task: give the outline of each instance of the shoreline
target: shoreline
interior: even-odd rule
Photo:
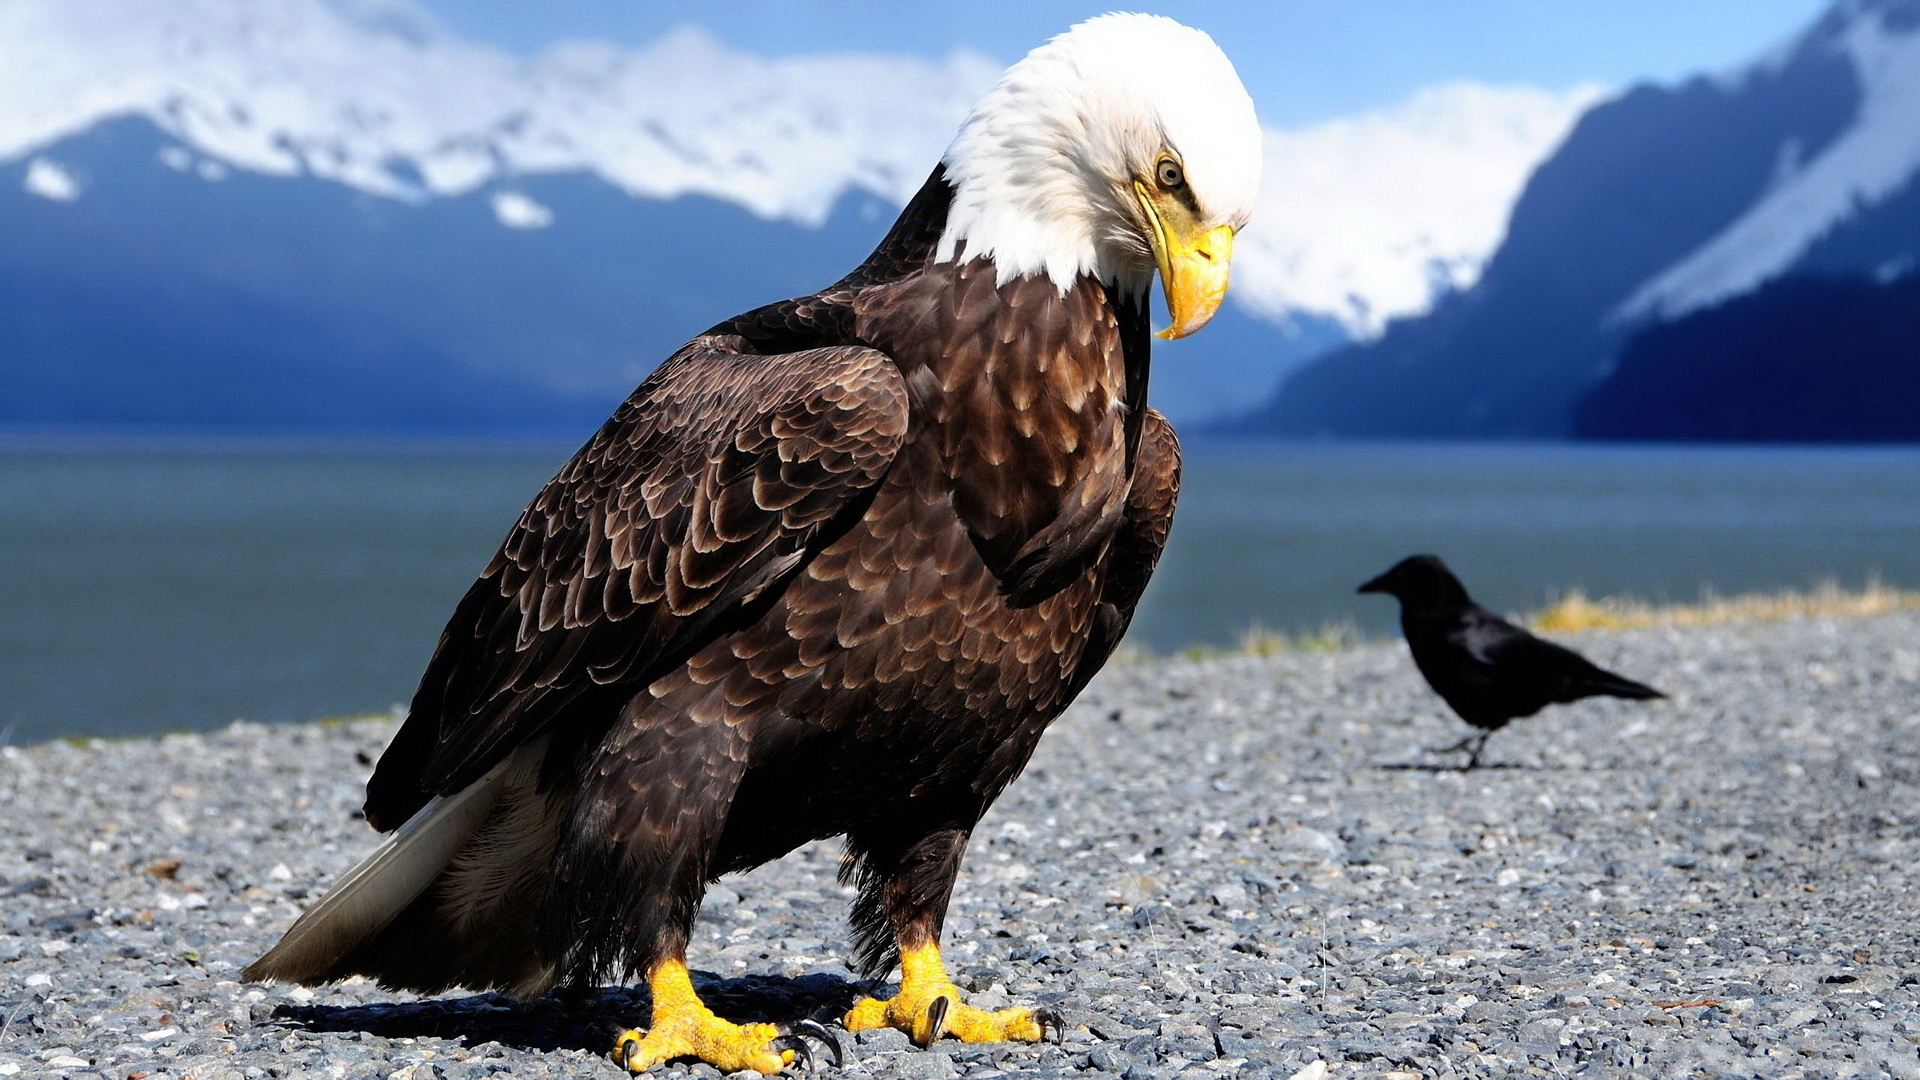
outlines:
[[[1727,595],[1705,594],[1698,602],[1661,604],[1626,596],[1590,597],[1575,589],[1554,603],[1532,612],[1508,613],[1503,616],[1542,635],[1575,639],[1618,631],[1769,623],[1798,619],[1867,619],[1920,609],[1920,590],[1889,586],[1873,578],[1860,590],[1826,582],[1806,590],[1795,589]],[[1124,641],[1108,664],[1115,666],[1170,664],[1336,652],[1369,647],[1389,647],[1401,640],[1399,633],[1366,634],[1351,622],[1336,622],[1305,632],[1270,631],[1256,624],[1242,632],[1236,647],[1193,645],[1168,653],[1154,653]],[[396,724],[405,717],[405,703],[395,703],[389,710],[284,720],[234,719],[223,725],[108,734],[60,734],[31,743],[12,742],[13,725],[0,725],[0,749],[37,746],[56,741],[73,744],[136,741],[186,734],[206,734],[236,727],[276,729],[304,725],[329,726],[388,722]]]
[[[1488,768],[1462,775],[1422,751],[1465,730],[1421,684],[1399,643],[1110,667],[1048,735],[1032,765],[976,830],[945,935],[958,982],[981,1002],[1042,1002],[1064,1010],[1070,1032],[1062,1046],[941,1046],[926,1054],[880,1034],[845,1039],[856,1078],[1282,1076],[1322,1059],[1340,1076],[1514,1074],[1592,1069],[1602,1074],[1820,1076],[1850,1071],[1920,1077],[1920,870],[1920,612],[1579,633],[1583,652],[1672,693],[1670,703],[1588,702],[1549,711],[1494,736]],[[643,1019],[641,998],[619,989],[571,1005],[455,995],[422,1003],[359,981],[311,990],[239,983],[236,973],[375,838],[357,817],[360,785],[395,721],[382,718],[6,748],[0,777],[0,1075],[258,1080],[272,1075],[620,1077],[606,1055],[614,1025]],[[828,1010],[850,988],[835,843],[824,843],[711,890],[689,958],[736,1015]],[[719,1075],[675,1064],[657,1075]]]

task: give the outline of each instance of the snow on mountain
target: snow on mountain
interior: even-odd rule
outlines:
[[[81,192],[81,184],[70,172],[53,162],[43,158],[36,158],[29,162],[22,181],[22,188],[29,193],[57,202],[69,202],[78,198]]]
[[[554,217],[551,209],[526,194],[516,191],[502,191],[494,194],[490,202],[497,220],[506,227],[516,229],[532,229],[545,228],[553,223]]]
[[[527,61],[465,41],[401,6],[346,6],[315,0],[13,0],[0,4],[0,161],[16,157],[115,116],[143,115],[206,157],[257,173],[322,176],[377,195],[413,200],[463,194],[501,175],[586,171],[638,197],[665,198],[694,194],[726,199],[765,217],[819,224],[850,186],[903,201],[922,181],[959,119],[997,73],[998,64],[963,52],[941,62],[854,55],[769,60],[729,49],[701,30],[679,30],[634,53],[601,44],[563,44]]]
[[[398,0],[0,0],[0,164],[26,157],[112,117],[143,116],[185,145],[162,152],[166,166],[217,181],[230,168],[271,175],[322,177],[377,196],[416,202],[464,194],[513,176],[589,173],[635,197],[712,196],[766,217],[818,227],[851,189],[901,203],[917,188],[967,109],[999,73],[999,63],[963,52],[938,60],[847,54],[768,59],[730,48],[699,29],[678,30],[636,51],[595,43],[563,43],[527,60],[465,40]],[[1532,168],[1552,151],[1596,92],[1457,85],[1426,90],[1401,106],[1296,131],[1268,131],[1266,190],[1236,266],[1236,299],[1265,319],[1331,318],[1357,337],[1377,334],[1386,319],[1425,311],[1440,293],[1469,286],[1504,234],[1506,216]],[[553,213],[526,195],[503,190],[491,197],[496,222],[514,230],[546,227]],[[77,198],[85,186],[48,158],[29,175],[48,198]]]
[[[1534,168],[1557,148],[1581,113],[1603,95],[1595,86],[1562,92],[1464,83],[1428,88],[1401,105],[1308,128],[1267,132],[1263,188],[1258,216],[1243,237],[1234,280],[1250,307],[1273,318],[1305,313],[1333,317],[1355,338],[1376,338],[1390,319],[1423,313],[1440,293],[1469,288],[1505,235],[1510,211]]]
[[[1625,321],[1672,320],[1751,291],[1789,271],[1815,244],[1843,223],[1908,188],[1920,167],[1920,4],[1866,0],[1840,4],[1785,54],[1807,47],[1837,49],[1850,60],[1862,90],[1858,114],[1851,127],[1810,160],[1803,161],[1792,143],[1783,150],[1775,183],[1746,213],[1714,238],[1647,282],[1618,308],[1615,316]],[[1769,57],[1749,70],[1760,72],[1779,66],[1778,57]]]

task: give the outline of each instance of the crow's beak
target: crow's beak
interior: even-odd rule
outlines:
[[[1359,586],[1355,592],[1360,594],[1373,593],[1384,593],[1388,591],[1385,582],[1386,575],[1383,574],[1372,579]]]

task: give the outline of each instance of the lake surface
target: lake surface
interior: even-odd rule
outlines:
[[[293,720],[385,710],[406,701],[450,610],[527,500],[573,449],[555,444],[149,444],[16,440],[0,444],[0,734],[18,743],[67,734],[124,734],[222,725],[233,719]],[[1231,645],[1252,625],[1295,632],[1343,622],[1380,634],[1395,628],[1391,600],[1353,595],[1354,586],[1406,554],[1427,550],[1447,557],[1482,602],[1506,610],[1536,608],[1569,588],[1661,600],[1869,578],[1920,588],[1920,449],[1302,445],[1242,450],[1190,449],[1181,504],[1170,547],[1134,628],[1133,642],[1162,653],[1196,644]]]

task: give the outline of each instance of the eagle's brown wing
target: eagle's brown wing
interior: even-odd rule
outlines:
[[[907,434],[908,408],[903,379],[891,359],[876,350],[848,346],[766,355],[741,352],[738,337],[699,338],[664,363],[536,497],[452,616],[414,698],[409,718],[368,783],[367,819],[381,830],[395,829],[434,795],[454,792],[492,768],[510,750],[549,729],[570,705],[569,723],[609,722],[624,697],[757,612],[793,573],[861,515]]]
[[[1170,530],[1179,493],[1182,466],[1181,447],[1172,426],[1158,410],[1147,408],[1141,417],[1141,434],[1121,525],[1114,532],[1102,570],[1101,592],[1089,638],[1080,665],[1072,680],[1076,693],[1101,669],[1124,635],[1164,549]]]

